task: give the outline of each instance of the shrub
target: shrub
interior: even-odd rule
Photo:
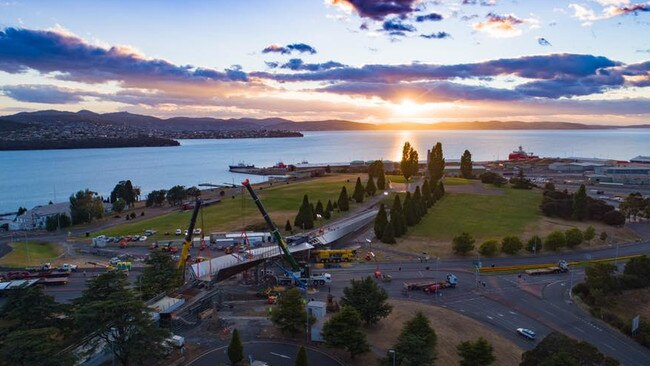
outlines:
[[[542,250],[543,241],[542,240],[538,235],[535,235],[529,239],[527,243],[526,248],[527,251],[532,253],[536,253]]]
[[[521,239],[515,236],[508,236],[503,238],[501,247],[501,251],[505,253],[513,255],[518,253],[523,247],[523,243],[522,243]]]
[[[566,231],[565,234],[566,243],[567,247],[572,248],[573,248],[579,245],[583,242],[583,235],[581,231],[577,228],[573,228]]]
[[[460,235],[453,238],[452,245],[453,249],[455,253],[461,255],[465,255],[472,251],[474,248],[475,239],[470,235],[465,232]]]
[[[486,256],[493,256],[497,254],[499,248],[498,246],[499,244],[497,240],[488,240],[481,244],[480,248],[479,249],[480,254]]]
[[[624,214],[619,211],[613,210],[615,211],[610,211],[603,215],[603,222],[608,225],[615,226],[620,226],[625,224],[625,218]]]
[[[548,235],[544,241],[544,249],[547,250],[556,251],[562,247],[566,246],[566,238],[564,232],[560,231],[554,231]]]

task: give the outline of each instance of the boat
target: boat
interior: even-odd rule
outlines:
[[[529,153],[523,150],[522,146],[519,146],[518,150],[514,150],[513,152],[509,154],[508,159],[511,160],[526,160],[539,159],[539,156],[532,154],[534,153]]]
[[[255,168],[255,165],[250,165],[243,163],[245,162],[241,162],[236,165],[229,165],[229,169],[251,169]]]

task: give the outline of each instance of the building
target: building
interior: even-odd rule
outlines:
[[[589,176],[590,183],[616,183],[632,185],[650,185],[650,166],[646,167],[642,166],[604,166],[594,168],[594,174]]]
[[[9,225],[9,230],[30,230],[45,229],[47,218],[59,214],[64,214],[70,217],[70,203],[66,202],[58,203],[41,206],[37,206],[16,217],[15,221],[11,222]]]
[[[650,164],[650,156],[638,156],[629,160],[631,161],[629,162],[635,163]]]
[[[548,165],[549,170],[561,173],[580,173],[588,171],[593,171],[597,167],[602,167],[606,165],[602,163],[592,162],[571,162],[567,163],[561,162],[555,162]]]

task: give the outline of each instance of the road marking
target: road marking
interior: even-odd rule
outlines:
[[[500,317],[503,317],[504,315],[500,313],[498,313],[496,314]]]
[[[290,357],[285,355],[272,352],[269,353],[272,355],[273,355],[284,358],[288,359],[292,358]]]
[[[489,318],[491,320],[495,319],[494,318],[488,315],[487,314],[487,318]]]
[[[420,276],[420,277],[424,277],[421,271],[418,271],[418,272]]]
[[[610,348],[610,349],[615,351],[615,348],[606,343],[603,343],[603,345],[609,348]]]
[[[514,315],[518,314],[516,312],[510,311],[509,312],[510,314]]]
[[[573,328],[583,333],[585,333],[585,331],[580,328],[576,327],[578,326],[573,326]]]

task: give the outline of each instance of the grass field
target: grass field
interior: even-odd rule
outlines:
[[[443,183],[445,185],[464,185],[473,184],[477,182],[476,180],[471,180],[462,178],[452,177],[445,177]]]
[[[387,181],[390,180],[390,182],[395,183],[406,183],[406,179],[401,175],[386,175],[386,179]],[[411,181],[413,179],[412,177]]]
[[[422,222],[409,231],[409,235],[424,237],[431,240],[449,241],[455,236],[463,232],[467,232],[476,238],[500,238],[507,235],[519,235],[523,233],[526,227],[540,219],[541,213],[538,208],[541,201],[541,195],[539,191],[531,190],[519,190],[504,188],[504,195],[482,195],[449,193],[423,218]]]
[[[63,250],[61,247],[51,243],[45,243],[28,241],[26,242],[17,242],[9,244],[12,248],[11,252],[0,258],[0,266],[20,268],[28,266],[35,266],[59,256]]]
[[[267,210],[278,227],[283,230],[288,218],[292,224],[305,193],[309,196],[310,203],[315,204],[320,199],[325,207],[329,198],[334,203],[338,198],[342,186],[346,185],[348,194],[352,194],[357,175],[339,175],[290,184],[284,184],[264,185],[262,190],[256,190]],[[248,225],[263,223],[263,219],[254,203],[247,192],[244,192],[243,199],[241,194],[234,198],[228,197],[223,198],[221,202],[203,209],[197,220],[197,227],[202,227],[205,233],[217,230],[239,230]],[[126,223],[98,233],[111,236],[141,234],[144,230],[153,229],[158,231],[157,237],[165,232],[172,232],[179,228],[185,230],[189,223],[191,211],[175,212],[153,218],[132,223]],[[332,219],[338,217],[335,211]],[[352,201],[349,206],[354,207]]]

